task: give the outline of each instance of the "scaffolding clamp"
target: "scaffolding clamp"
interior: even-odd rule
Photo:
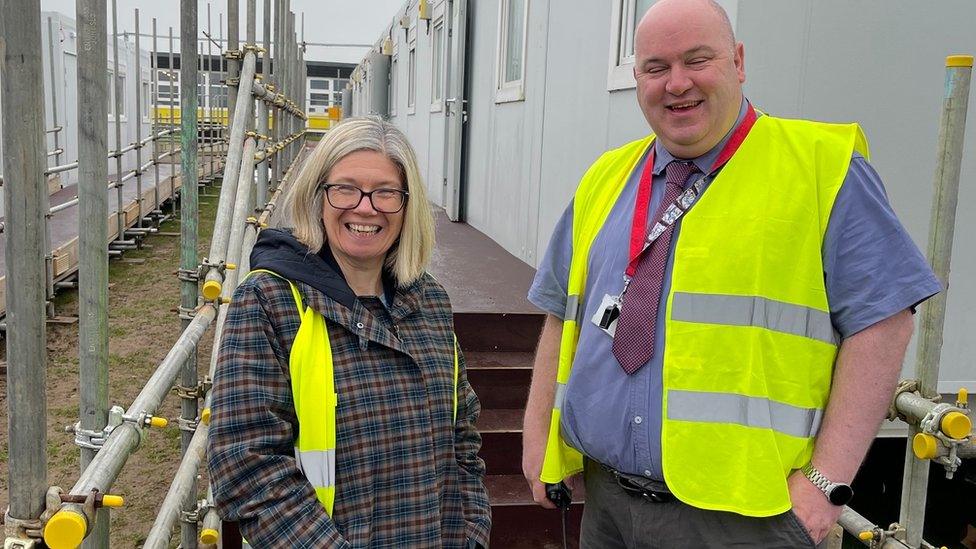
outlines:
[[[177,272],[178,279],[181,281],[190,282],[199,282],[200,275],[199,270],[183,269],[179,269]]]
[[[176,310],[180,319],[189,321],[194,319],[196,315],[197,309],[196,307],[187,307],[180,306]]]
[[[232,59],[236,59],[238,60],[243,58],[243,54],[241,50],[226,50],[223,54],[224,58],[229,60]]]
[[[225,84],[228,86],[238,87],[240,84],[240,78],[234,77],[236,78],[229,78],[225,79]]]
[[[199,424],[199,418],[189,419],[181,418],[178,419],[179,427],[180,431],[191,432],[195,432]]]
[[[265,49],[255,44],[244,44],[242,48],[243,52],[254,52],[256,56],[261,56],[261,54],[265,53]]]
[[[42,519],[18,519],[11,516],[9,506],[3,515],[5,536],[3,549],[34,549],[37,545],[38,541],[42,538],[44,523]]]
[[[249,216],[245,222],[247,225],[251,225],[256,229],[263,229],[268,227],[267,223],[263,223],[259,221],[259,219],[253,216]]]
[[[212,387],[212,381],[209,377],[205,377],[203,381],[194,386],[175,385],[173,390],[174,390],[180,399],[204,399]]]

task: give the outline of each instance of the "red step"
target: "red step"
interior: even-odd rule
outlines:
[[[533,502],[527,481],[520,475],[490,475],[486,477],[486,484],[492,504],[493,524],[490,546],[511,549],[558,549],[562,547],[563,511],[542,508]],[[567,547],[578,548],[579,528],[583,507],[582,503],[583,493],[574,494],[574,503],[566,513],[566,521]]]

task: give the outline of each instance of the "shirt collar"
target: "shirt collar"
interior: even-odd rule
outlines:
[[[702,174],[707,174],[720,153],[731,137],[732,134],[745,117],[747,110],[748,103],[743,95],[737,119],[725,136],[710,150],[704,154],[691,160]],[[668,152],[660,140],[655,139],[654,146],[654,164],[652,172],[655,176],[660,175],[668,164],[676,159],[670,152]]]

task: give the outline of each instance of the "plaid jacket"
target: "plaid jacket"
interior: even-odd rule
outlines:
[[[429,274],[407,288],[397,289],[389,312],[375,297],[355,301],[350,310],[307,284],[297,283],[305,304],[325,316],[331,341],[337,396],[337,488],[333,517],[328,517],[294,459],[294,444],[299,427],[291,395],[288,356],[301,320],[287,282],[267,274],[254,274],[239,287],[228,310],[213,387],[209,447],[209,468],[217,511],[226,520],[239,522],[243,536],[255,547],[464,547],[469,539],[487,547],[491,521],[489,501],[483,482],[484,463],[477,455],[482,441],[474,426],[481,406],[466,377],[462,356],[460,360],[457,419],[453,420],[453,321],[448,295]]]

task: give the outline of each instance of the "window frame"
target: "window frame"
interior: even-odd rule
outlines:
[[[611,7],[612,9],[610,21],[610,38],[608,64],[607,91],[616,91],[636,88],[636,82],[634,75],[635,59],[633,53],[626,55],[624,49],[628,44],[628,40],[632,43],[636,29],[627,29],[624,24],[635,19],[637,0],[614,0]]]
[[[439,8],[434,8],[431,39],[431,99],[430,112],[442,112],[444,108],[446,61],[445,56],[447,38],[443,4],[440,4]],[[440,35],[440,43],[438,48],[437,39]]]
[[[408,31],[408,67],[407,90],[407,115],[414,115],[416,112],[417,84],[417,56],[416,52],[417,46],[417,37],[416,26],[412,23]]]
[[[151,122],[152,98],[151,92],[152,84],[150,80],[143,80],[141,83],[142,87],[141,91],[142,111],[142,120],[145,124]]]
[[[505,82],[506,62],[508,55],[508,20],[506,16],[509,10],[511,0],[502,0],[499,2],[496,53],[496,82],[495,103],[516,102],[525,100],[525,81],[527,62],[528,17],[530,0],[523,0],[521,55],[521,69],[519,79]]]
[[[397,74],[399,62],[399,52],[398,41],[394,40],[393,49],[390,62],[389,97],[388,111],[390,116],[392,117],[397,115],[397,92],[398,76]]]

